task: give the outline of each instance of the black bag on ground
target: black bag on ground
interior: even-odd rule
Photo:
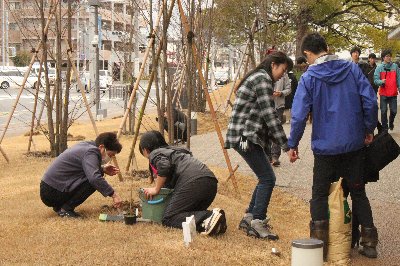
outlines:
[[[379,171],[383,169],[387,165],[398,157],[400,153],[400,147],[388,132],[383,132],[374,137],[373,141],[366,149],[366,165],[367,171],[373,172],[374,171]]]

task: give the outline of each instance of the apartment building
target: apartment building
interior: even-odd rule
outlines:
[[[128,64],[134,64],[137,73],[147,42],[148,28],[144,14],[146,9],[145,2],[124,0],[100,1],[98,21],[99,25],[100,69],[108,70],[111,74],[116,70],[120,71]],[[1,29],[0,40],[5,42],[6,50],[6,56],[11,56],[20,51],[31,51],[41,39],[41,22],[39,9],[35,0],[4,0],[4,6],[5,14],[5,32]],[[73,12],[71,30],[73,50],[76,57],[77,67],[81,70],[89,70],[90,51],[89,47],[93,40],[94,25],[90,17],[93,16],[87,1],[73,1],[72,6]],[[49,60],[52,65],[56,62],[52,59],[56,52],[56,21],[53,16],[48,33]],[[67,0],[62,0],[61,12],[62,38],[67,39]],[[46,22],[48,17],[51,3],[55,3],[58,1],[44,0],[45,10],[44,15]],[[66,67],[67,61],[66,52],[63,52],[63,67]],[[68,50],[63,40],[62,45],[62,51]],[[3,23],[3,16],[0,16],[0,22]],[[135,10],[138,17],[135,22]]]

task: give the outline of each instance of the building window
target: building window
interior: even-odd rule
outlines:
[[[16,31],[14,30],[18,30],[18,24],[16,23],[9,23],[9,30]]]
[[[21,3],[19,2],[9,2],[9,8],[10,10],[14,10],[21,9]]]

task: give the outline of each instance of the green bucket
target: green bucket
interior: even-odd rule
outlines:
[[[153,196],[152,200],[147,200],[143,189],[139,189],[139,198],[141,199],[142,205],[142,218],[147,219],[149,219],[154,222],[160,223],[162,222],[162,218],[166,207],[171,197],[173,190],[173,189],[162,188],[157,196]]]

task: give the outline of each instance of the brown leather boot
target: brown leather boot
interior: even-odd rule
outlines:
[[[361,229],[361,240],[360,245],[363,246],[359,249],[359,253],[369,258],[377,258],[377,252],[376,247],[378,243],[378,237],[377,228],[374,226],[370,228],[369,228],[362,226]]]
[[[329,234],[329,230],[328,232],[329,226],[329,221],[327,220],[321,220],[319,221],[310,221],[310,237],[315,239],[322,240],[324,244],[323,249],[323,255],[324,261],[327,261],[328,244]]]

